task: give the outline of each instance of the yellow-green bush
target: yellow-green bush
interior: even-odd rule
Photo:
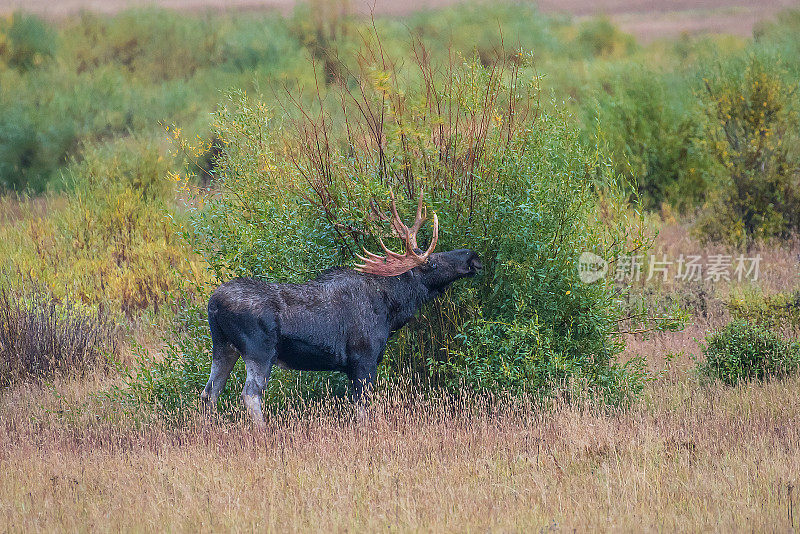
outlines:
[[[580,51],[589,56],[624,56],[632,52],[637,46],[632,36],[624,33],[607,18],[603,17],[597,17],[581,23],[578,29],[578,34],[575,41]]]
[[[783,237],[800,229],[800,125],[796,108],[797,82],[789,80],[779,58],[758,50],[730,61],[711,71],[704,80],[703,104],[709,119],[708,138],[704,146],[719,168],[718,180],[696,229],[702,236],[716,240],[725,240],[740,244],[752,239]]]
[[[205,278],[197,258],[186,249],[177,234],[171,217],[174,182],[169,181],[170,163],[153,147],[135,142],[126,147],[119,143],[114,146],[87,150],[83,162],[73,164],[69,170],[74,190],[73,196],[67,198],[55,196],[48,198],[45,216],[25,216],[0,226],[0,254],[11,269],[40,281],[58,296],[70,296],[86,304],[131,315],[147,310],[158,312],[163,306],[171,304],[171,293],[178,291],[185,282],[199,283]],[[34,202],[22,200],[23,212]]]
[[[738,320],[768,328],[782,333],[788,336],[800,337],[800,292],[766,294],[755,288],[744,288],[736,291],[729,299],[728,306],[733,318]]]

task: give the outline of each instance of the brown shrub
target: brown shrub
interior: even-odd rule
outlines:
[[[118,344],[115,329],[102,312],[89,309],[69,300],[58,300],[46,288],[36,281],[27,280],[15,288],[10,287],[6,281],[0,280],[0,387],[19,381],[38,381],[50,378],[57,373],[72,372],[83,373],[90,368],[105,364],[107,355],[116,354]]]

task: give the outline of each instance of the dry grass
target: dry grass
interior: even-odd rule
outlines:
[[[51,378],[54,374],[67,372],[77,374],[89,368],[105,366],[105,357],[117,355],[119,335],[111,321],[101,312],[86,309],[75,302],[66,299],[59,302],[47,288],[32,280],[25,280],[17,287],[7,287],[8,278],[0,271],[0,387],[19,380],[41,380]]]
[[[742,254],[746,257],[762,256],[758,280],[721,280],[717,282],[706,280],[699,282],[676,280],[677,267],[671,265],[669,278],[665,282],[657,276],[646,282],[646,269],[639,283],[634,286],[633,293],[643,295],[645,299],[655,304],[668,299],[676,300],[691,314],[689,322],[681,332],[652,333],[631,335],[626,338],[627,345],[622,359],[638,356],[645,357],[652,372],[660,372],[667,378],[672,380],[691,372],[694,366],[694,358],[700,358],[705,337],[710,333],[720,329],[731,320],[728,304],[738,290],[757,290],[767,295],[797,291],[800,266],[800,242],[796,239],[770,245],[760,244],[747,251],[742,251],[717,244],[703,244],[692,236],[690,223],[665,222],[659,220],[654,224],[660,229],[650,253],[660,260],[664,257],[669,261],[674,261],[681,256],[700,255],[707,259],[709,255],[723,254],[735,257]]]
[[[666,223],[660,220],[653,223],[659,230],[652,248],[642,259],[642,276],[638,282],[625,282],[633,284],[632,295],[642,298],[657,308],[675,302],[691,314],[691,319],[683,332],[665,334],[629,336],[626,354],[646,356],[652,365],[657,365],[669,354],[700,355],[698,341],[702,341],[709,332],[722,328],[731,319],[728,304],[743,292],[752,291],[767,296],[779,294],[792,294],[800,289],[798,274],[800,270],[800,240],[794,239],[772,244],[760,244],[744,251],[718,244],[701,243],[692,236],[691,225],[687,223]],[[678,266],[674,263],[670,267],[665,281],[657,271],[651,280],[647,280],[650,257],[675,262],[682,256],[686,258],[698,255],[702,257],[703,280],[695,281],[676,279]],[[726,255],[731,257],[730,280],[721,279],[717,281],[705,279],[710,256]],[[761,257],[758,277],[754,281],[744,276],[740,282],[735,275],[736,259],[741,255],[747,258]]]
[[[559,405],[548,409],[504,404],[491,408],[484,403],[410,402],[395,398],[376,399],[368,423],[357,425],[342,406],[325,405],[273,418],[266,432],[257,432],[244,423],[208,423],[192,417],[180,430],[154,425],[139,429],[130,418],[109,418],[108,408],[90,402],[81,413],[65,409],[106,384],[101,376],[85,382],[62,381],[54,386],[61,398],[31,386],[17,389],[3,397],[0,412],[0,521],[7,531],[319,531],[528,531],[533,529],[775,531],[799,526],[791,511],[800,499],[791,492],[800,474],[800,380],[732,388],[698,385],[689,374],[679,373],[648,390],[645,400],[630,411],[616,415]]]
[[[761,259],[758,279],[752,282],[745,279],[740,283],[736,280],[703,283],[718,296],[727,296],[731,289],[748,285],[757,286],[767,294],[790,291],[796,288],[798,283],[798,269],[800,265],[800,237],[780,242],[754,245],[747,250],[738,250],[732,247],[719,244],[702,243],[692,236],[692,228],[690,223],[658,223],[659,231],[653,248],[649,253],[659,258],[665,254],[668,260],[675,260],[681,255],[703,255],[706,259],[711,255],[723,254],[733,256],[734,260],[740,255],[750,258],[760,255]],[[686,291],[686,285],[679,280],[674,280],[660,288],[665,291]],[[675,266],[670,273],[675,274]],[[730,267],[731,275],[735,267]]]

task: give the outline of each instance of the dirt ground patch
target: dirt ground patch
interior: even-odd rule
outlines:
[[[800,6],[796,0],[763,0],[759,2],[743,0],[673,0],[658,2],[651,0],[542,0],[537,3],[544,12],[564,12],[578,17],[606,14],[627,31],[645,42],[664,37],[672,37],[685,33],[691,34],[709,32],[749,35],[757,22],[773,17],[782,9]],[[288,12],[297,0],[63,0],[56,2],[49,0],[0,0],[0,13],[21,9],[56,18],[70,15],[85,9],[107,13],[111,13],[130,7],[157,4],[166,8],[182,10],[215,10],[232,9],[245,10],[276,9]],[[403,14],[418,10],[446,6],[454,3],[458,0],[353,0],[351,4],[355,10],[366,14],[372,7],[377,14]]]

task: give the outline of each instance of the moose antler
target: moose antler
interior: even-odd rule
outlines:
[[[405,254],[399,254],[389,250],[380,237],[378,240],[386,255],[380,256],[364,249],[366,257],[356,255],[363,263],[356,266],[355,269],[361,272],[383,276],[397,276],[427,262],[430,255],[434,250],[438,240],[438,216],[433,213],[433,233],[431,242],[427,250],[421,254],[416,254],[417,246],[416,235],[427,217],[427,211],[423,204],[423,191],[421,188],[420,192],[415,222],[410,229],[401,220],[396,208],[394,196],[390,191],[392,217],[390,223],[397,236],[405,242]],[[379,218],[386,220],[386,216],[381,213]]]

